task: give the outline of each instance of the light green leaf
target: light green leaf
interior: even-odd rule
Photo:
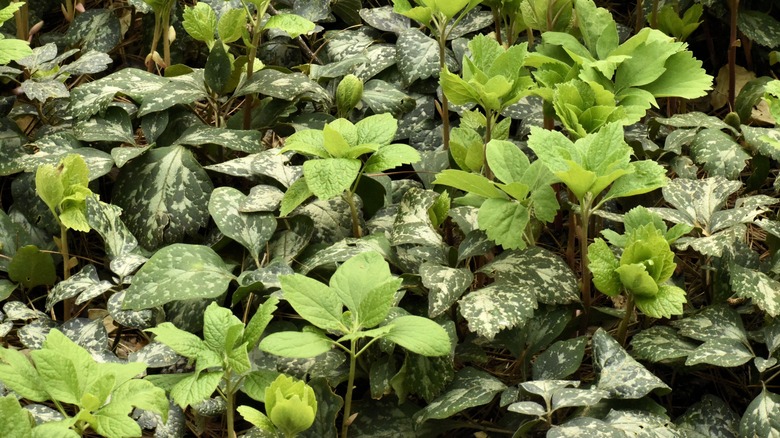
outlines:
[[[205,2],[196,3],[194,7],[186,7],[183,12],[183,20],[182,25],[190,36],[194,39],[200,41],[205,42],[209,45],[213,44],[214,40],[214,35],[217,29],[217,18],[216,14],[209,4]]]
[[[0,427],[7,436],[12,437],[27,437],[31,436],[32,430],[31,417],[27,410],[23,409],[16,398],[12,395],[8,395],[0,399]]]
[[[171,322],[164,322],[153,328],[145,330],[155,334],[156,341],[167,345],[177,353],[182,356],[189,358],[195,358],[200,352],[206,348],[203,342],[198,336],[177,328]]]
[[[130,409],[129,407],[119,406],[112,403],[95,412],[92,422],[95,431],[103,436],[110,437],[139,436],[142,432],[138,423],[128,416]]]
[[[479,227],[485,231],[490,239],[507,249],[522,249],[526,247],[526,243],[523,236],[530,219],[531,212],[526,206],[519,202],[513,200],[499,199],[487,199],[480,208],[478,215]]]
[[[57,352],[49,349],[34,350],[30,353],[32,358],[35,363],[41,385],[45,387],[52,399],[61,402],[73,404],[80,403],[85,387],[86,376],[80,376],[73,361]],[[82,373],[88,370],[80,370]]]
[[[243,335],[244,326],[243,322],[234,315],[230,309],[219,306],[216,302],[211,302],[204,312],[203,333],[203,344],[212,351],[220,354],[224,354],[233,350],[241,339]]]
[[[631,163],[635,171],[619,178],[613,183],[603,200],[606,200],[633,196],[646,193],[662,187],[666,185],[668,181],[665,169],[653,160],[644,160]]]
[[[393,319],[390,324],[391,328],[384,337],[385,338],[415,353],[425,356],[442,356],[450,354],[452,348],[450,338],[446,331],[437,323],[427,318],[411,315],[407,315]]]
[[[234,277],[219,255],[210,248],[202,245],[174,244],[157,251],[152,257],[138,272],[134,277],[123,304],[124,309],[136,310],[152,308],[176,300],[186,300],[200,298],[213,298],[222,294]]]
[[[635,299],[636,307],[648,316],[655,318],[670,318],[674,315],[683,315],[683,304],[687,302],[686,293],[683,289],[668,283],[659,285],[656,295],[651,297],[635,294]]]
[[[257,310],[246,326],[241,343],[246,343],[249,351],[250,351],[254,348],[273,317],[273,313],[277,308],[279,302],[278,298],[273,297],[269,297]]]
[[[487,404],[493,399],[495,395],[504,390],[506,386],[497,379],[486,372],[468,367],[460,370],[451,385],[447,388],[446,392],[425,407],[414,414],[414,419],[418,425],[430,419],[442,419],[447,418],[466,409]]]
[[[217,26],[217,31],[220,39],[223,43],[228,44],[237,40],[242,37],[247,21],[246,14],[246,10],[242,8],[233,8],[235,9],[230,9],[223,13],[219,19]]]
[[[350,189],[351,186],[359,174],[361,166],[361,161],[356,159],[336,158],[324,158],[326,159],[310,160],[306,161],[303,166],[304,175],[306,178],[306,183],[313,194],[322,200],[327,200],[339,195]]]
[[[299,274],[279,276],[284,297],[293,307],[299,315],[311,323],[323,329],[337,331],[343,330],[342,314],[343,304],[335,290],[320,282]]]
[[[421,157],[418,151],[408,145],[398,144],[391,144],[386,146],[382,146],[374,153],[370,156],[365,165],[364,172],[368,174],[382,172],[402,165],[415,163],[420,161]]]
[[[668,58],[664,66],[666,70],[660,77],[650,84],[640,87],[652,93],[656,97],[680,97],[688,99],[694,99],[706,95],[706,92],[711,89],[712,81],[712,77],[706,74],[702,66],[702,62],[694,58],[692,52],[686,50],[676,53]]]
[[[605,241],[597,238],[588,248],[588,266],[593,276],[593,282],[597,289],[603,293],[610,296],[615,296],[619,294],[623,288],[619,275],[616,271],[620,265],[619,261],[615,256]]]
[[[38,373],[28,358],[19,351],[6,348],[0,348],[0,374],[2,374],[2,381],[4,385],[26,399],[37,402],[49,400],[49,395],[45,388],[40,380]]]
[[[156,386],[152,382],[141,379],[131,379],[117,387],[112,393],[111,400],[111,404],[117,406],[121,406],[125,416],[130,412],[133,407],[136,407],[159,414],[165,423],[167,421],[170,404],[164,390]]]
[[[486,145],[486,153],[488,164],[491,170],[498,179],[506,184],[522,181],[524,175],[530,164],[526,155],[513,142],[498,140],[492,140]]]
[[[175,385],[171,391],[170,394],[173,399],[182,409],[202,401],[210,397],[217,388],[224,374],[222,371],[206,372],[194,373],[184,378]]]
[[[274,433],[276,429],[275,427],[269,418],[261,412],[249,406],[239,406],[237,410],[244,420],[252,424],[252,425],[265,432]]]
[[[287,216],[300,205],[313,195],[313,193],[308,185],[305,177],[301,177],[294,182],[287,190],[282,199],[280,207],[280,217],[284,217]]]
[[[357,131],[357,135],[356,144],[376,144],[383,146],[391,144],[396,134],[398,127],[398,122],[390,113],[383,113],[366,117],[355,124]]]
[[[437,174],[434,184],[447,185],[463,191],[487,198],[494,198],[505,199],[506,197],[502,191],[495,187],[491,181],[481,175],[452,169],[447,169]]]
[[[371,327],[381,322],[387,314],[394,299],[395,293],[400,286],[401,280],[392,276],[387,263],[381,255],[375,252],[366,252],[351,258],[342,264],[331,277],[330,284],[331,288],[352,313],[353,320],[362,325],[371,319],[375,323],[371,325],[365,324],[364,327]],[[377,309],[372,309],[363,304],[364,300],[368,300],[370,296],[376,294],[380,296],[371,299],[371,303]],[[374,315],[378,311],[384,315]],[[366,311],[369,315],[363,315]],[[377,317],[380,321],[375,321]]]
[[[271,16],[262,29],[279,29],[284,31],[292,38],[296,38],[301,35],[309,33],[315,29],[315,24],[312,22],[298,15],[292,14],[282,14],[284,13]]]
[[[281,332],[273,333],[263,339],[259,344],[259,348],[263,351],[280,356],[292,358],[308,358],[317,356],[330,351],[333,346],[333,342],[321,334],[310,332],[298,332],[287,331]]]

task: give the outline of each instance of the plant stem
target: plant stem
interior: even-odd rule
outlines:
[[[644,22],[644,0],[637,0],[636,10],[635,33],[638,33],[642,29]]]
[[[635,305],[635,300],[633,294],[627,292],[627,301],[625,310],[625,314],[619,325],[617,335],[617,339],[623,347],[625,347],[627,335],[627,330],[632,314],[633,316]]]
[[[171,65],[170,48],[169,27],[170,29],[170,16],[172,7],[168,8],[162,17],[162,31],[163,53],[163,61],[165,65],[165,69]],[[171,6],[174,4],[171,2]]]
[[[350,208],[350,213],[352,221],[352,225],[353,237],[358,238],[362,237],[362,236],[357,209],[354,199],[354,195],[352,191],[346,191],[342,196],[348,204]]]
[[[347,386],[342,423],[341,438],[348,438],[348,428],[350,424],[350,420],[353,389],[356,369],[356,362],[357,358],[356,349],[356,341],[352,340],[350,343],[350,366]]]
[[[270,3],[270,0],[263,3],[257,12],[256,18],[252,24],[252,41],[247,61],[246,83],[249,84],[253,76],[254,64],[257,54],[257,48],[260,43],[260,39],[262,31],[259,27],[262,19]],[[247,130],[251,128],[252,112],[252,108],[254,105],[254,94],[250,94],[246,96],[244,103],[243,124],[243,129]]]
[[[656,29],[657,27],[657,20],[659,3],[658,0],[653,0],[650,23],[651,28]]]
[[[442,87],[442,92],[440,110],[440,116],[442,119],[442,133],[443,149],[448,151],[450,143],[450,135],[449,106],[447,97]],[[439,42],[439,51],[440,71],[443,71],[446,67],[445,59],[446,53],[446,35],[445,31],[446,25],[445,23],[439,31],[438,44]]]
[[[63,259],[63,280],[67,280],[70,276],[70,259],[68,241],[68,228],[64,225],[60,224],[60,253]],[[73,303],[74,299],[67,299],[63,301],[64,320],[70,319],[72,313]]]
[[[236,438],[234,422],[234,406],[235,402],[234,397],[235,390],[231,385],[232,374],[230,370],[226,370],[225,375],[226,380],[224,397],[226,402],[226,417],[228,438]]]
[[[729,77],[728,102],[732,111],[735,107],[736,56],[737,44],[737,18],[738,14],[739,0],[729,0],[730,14],[730,34],[728,55]]]
[[[487,145],[492,138],[492,132],[497,116],[492,110],[486,110],[486,127],[484,139],[483,151],[484,173],[486,178],[493,181],[493,174],[489,166],[487,158]]]
[[[593,199],[591,193],[586,193],[580,204],[580,248],[582,284],[582,300],[586,315],[586,320],[591,304],[591,275],[588,264],[588,251],[589,229],[589,224]]]

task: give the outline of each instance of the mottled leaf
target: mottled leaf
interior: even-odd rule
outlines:
[[[759,271],[748,269],[732,263],[729,269],[729,277],[732,289],[738,297],[750,298],[758,307],[769,315],[773,317],[780,315],[780,282]]]
[[[744,437],[766,437],[775,438],[780,437],[780,417],[776,414],[780,408],[780,395],[767,391],[765,386],[762,391],[750,404],[747,408],[740,422],[739,431],[739,436]]]
[[[608,392],[611,398],[639,399],[655,390],[671,390],[666,384],[636,361],[603,329],[598,329],[593,336],[594,364],[599,372],[597,388]]]
[[[709,394],[705,394],[700,401],[689,407],[683,415],[676,420],[677,427],[682,430],[691,430],[700,434],[705,437],[718,438],[737,438],[739,435],[738,431],[740,418],[729,406],[726,402],[716,396]]]
[[[178,144],[198,146],[210,144],[214,144],[234,150],[249,153],[258,153],[263,151],[263,146],[261,142],[261,132],[252,130],[247,131],[218,128],[202,125],[204,126],[194,126],[184,131],[174,144]]]
[[[481,336],[491,339],[501,330],[524,324],[527,320],[533,316],[533,312],[537,305],[534,289],[525,284],[498,281],[488,286],[471,292],[459,301],[460,313],[468,321],[469,329]]]
[[[255,260],[259,260],[259,256],[265,249],[266,244],[273,234],[276,228],[276,220],[272,214],[266,213],[243,213],[238,210],[241,203],[245,201],[247,197],[238,190],[231,187],[219,187],[212,192],[208,207],[210,213],[222,233],[239,243],[247,249]]]
[[[469,270],[452,268],[428,263],[421,265],[419,273],[424,286],[429,289],[428,296],[428,316],[432,318],[441,314],[451,307],[469,286],[473,280],[473,276]]]
[[[633,356],[637,358],[654,362],[672,361],[686,358],[695,349],[697,345],[678,335],[674,329],[664,326],[655,326],[640,332],[633,336],[631,343]]]
[[[460,370],[452,383],[444,393],[414,415],[414,420],[418,425],[430,419],[442,419],[447,418],[468,408],[479,406],[489,403],[496,395],[507,387],[494,377],[487,373],[473,368],[468,367]]]
[[[540,355],[536,359],[533,364],[533,380],[560,379],[564,379],[575,372],[580,366],[584,355],[587,342],[587,337],[574,338],[574,339],[558,341],[552,345]]]
[[[421,245],[426,245],[437,246],[441,244],[442,239],[438,232],[434,229],[429,215],[428,210],[435,202],[439,194],[430,190],[424,190],[413,188],[405,193],[399,204],[398,210],[392,232],[392,241],[394,245],[410,243]]]

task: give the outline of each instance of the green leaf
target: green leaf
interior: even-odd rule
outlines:
[[[632,352],[636,358],[655,362],[662,362],[684,359],[698,346],[678,334],[675,330],[667,326],[654,326],[635,334],[631,340]]]
[[[200,69],[188,74],[173,77],[159,89],[157,93],[151,93],[143,95],[143,102],[138,110],[137,117],[142,117],[148,114],[163,111],[177,105],[188,105],[205,98],[208,96],[208,91],[205,86],[203,73]]]
[[[237,40],[242,37],[247,22],[246,11],[244,8],[235,8],[233,9],[229,9],[220,16],[217,26],[217,31],[219,38],[223,43],[228,44]]]
[[[11,3],[4,8],[0,9],[0,25],[9,20],[13,17],[15,13],[25,5],[25,2],[14,2],[16,3]]]
[[[674,315],[683,315],[683,306],[687,301],[687,295],[684,290],[669,283],[658,285],[658,290],[656,295],[652,297],[635,294],[635,301],[637,308],[647,315],[654,318],[670,318]]]
[[[687,367],[699,364],[709,364],[721,367],[735,367],[740,366],[754,359],[755,355],[739,340],[724,337],[722,338],[709,340],[699,346],[689,354],[685,363]]]
[[[128,416],[130,408],[125,409],[125,406],[117,406],[112,403],[102,408],[93,414],[94,416],[91,423],[96,431],[100,434],[107,437],[136,436],[142,433],[141,429],[138,423]]]
[[[521,181],[530,164],[526,155],[512,142],[499,140],[491,140],[486,147],[486,154],[488,163],[491,170],[498,179],[506,184]]]
[[[244,420],[252,424],[252,425],[265,432],[273,433],[276,431],[275,427],[269,418],[261,412],[249,406],[239,406],[237,410]]]
[[[749,405],[740,422],[739,429],[739,435],[747,437],[775,437],[780,436],[780,418],[776,415],[777,411],[780,406],[780,395],[767,391],[765,386],[761,392]]]
[[[637,298],[648,299],[655,298],[659,291],[659,287],[655,280],[649,274],[644,264],[641,263],[627,264],[621,264],[616,270],[622,284],[625,288]]]
[[[159,249],[134,277],[123,304],[123,309],[136,310],[152,308],[172,301],[202,298],[214,298],[224,293],[230,282],[234,277],[219,255],[210,248],[202,245],[176,244]]]
[[[407,145],[399,144],[391,144],[386,146],[382,146],[374,153],[370,156],[365,165],[364,172],[369,174],[382,172],[406,164],[410,164],[419,162],[421,158],[420,154],[413,148]]]
[[[171,322],[164,322],[153,328],[145,330],[155,334],[155,340],[169,346],[173,350],[180,355],[189,358],[195,358],[202,351],[206,348],[203,342],[198,336],[177,328]]]
[[[480,208],[478,215],[479,227],[485,231],[490,239],[507,249],[522,249],[526,247],[526,243],[523,237],[530,220],[531,212],[526,206],[519,202],[511,200],[501,199],[487,199]]]
[[[187,32],[193,39],[204,42],[211,46],[215,40],[214,35],[217,29],[217,15],[208,3],[198,3],[193,7],[186,7],[183,12],[183,20],[182,25]]]
[[[78,297],[75,304],[81,304],[104,293],[113,287],[112,283],[106,280],[100,281],[95,266],[90,264],[84,267],[81,271],[65,280],[58,283],[50,292],[47,297],[46,304],[46,310],[50,311],[55,304],[63,300]]]
[[[656,97],[681,97],[687,99],[694,99],[706,95],[706,92],[711,89],[712,79],[702,68],[702,62],[694,58],[692,52],[688,51],[681,51],[669,57],[664,65],[666,71],[657,79],[651,83],[641,87],[650,92]]]
[[[304,176],[306,177],[306,183],[313,194],[322,200],[327,200],[339,195],[350,189],[351,186],[359,174],[361,166],[361,161],[356,159],[336,158],[324,158],[326,159],[308,160],[303,165]]]
[[[459,170],[447,169],[437,174],[434,184],[447,185],[464,191],[470,193],[490,199],[491,198],[505,199],[506,197],[503,192],[494,186],[492,182],[483,176],[478,174],[461,171]]]
[[[309,33],[315,29],[315,24],[312,22],[298,15],[292,14],[285,14],[284,13],[271,16],[262,29],[279,29],[284,31],[292,38],[296,38],[301,35]]]
[[[620,265],[619,261],[615,256],[612,251],[604,240],[597,238],[588,248],[588,266],[593,276],[593,282],[597,289],[603,293],[610,296],[617,296],[621,291],[623,286],[619,275],[617,271]]]
[[[603,329],[599,328],[593,335],[594,366],[599,370],[599,377],[597,388],[608,392],[610,398],[633,399],[642,398],[654,390],[671,390],[666,384],[636,361]]]
[[[204,345],[216,353],[223,354],[228,353],[233,350],[240,341],[243,336],[244,325],[242,321],[235,316],[230,309],[219,306],[216,302],[212,302],[206,309],[204,313],[203,334]]]
[[[190,151],[180,145],[161,148],[155,148],[123,167],[118,175],[112,198],[115,204],[123,209],[123,218],[128,227],[144,247],[152,249],[167,243],[182,241],[185,234],[193,234],[207,224],[209,217],[207,205],[213,186],[208,176]],[[179,190],[182,187],[187,187],[186,191]]]
[[[298,332],[286,331],[271,334],[264,338],[259,344],[259,348],[263,351],[283,357],[296,358],[308,358],[317,356],[330,351],[334,342],[318,333],[308,332]]]
[[[383,320],[389,311],[395,297],[395,293],[400,286],[401,280],[392,276],[387,263],[381,255],[375,252],[366,252],[351,258],[342,264],[333,275],[330,280],[330,287],[351,312],[354,321],[366,328],[373,327]]]
[[[293,307],[299,315],[311,323],[323,329],[337,331],[343,330],[342,314],[343,304],[335,290],[320,282],[299,274],[279,276],[284,297]]]
[[[391,114],[387,113],[371,115],[364,118],[355,124],[357,131],[357,135],[356,144],[376,144],[382,146],[390,145],[395,137],[398,127],[398,122]]]
[[[55,351],[47,349],[42,349],[31,352],[31,357],[35,363],[40,381],[53,400],[66,403],[75,404],[80,403],[84,389],[84,379],[80,379],[79,373],[74,362]],[[87,370],[80,370],[84,372]]]
[[[644,160],[631,163],[635,171],[619,178],[613,183],[603,200],[605,200],[634,196],[650,192],[666,185],[668,181],[665,169],[653,160]]]
[[[254,348],[261,337],[267,326],[273,318],[273,313],[277,308],[279,301],[276,297],[269,297],[258,309],[247,324],[245,329],[243,338],[241,342],[246,343],[250,352]]]
[[[218,41],[212,48],[205,64],[204,77],[205,82],[212,91],[218,93],[222,92],[230,80],[232,71],[232,63],[221,41]]]
[[[730,409],[728,404],[716,396],[709,394],[705,394],[700,401],[689,407],[687,411],[680,417],[676,421],[678,428],[684,431],[691,430],[697,432],[703,436],[717,438],[723,438],[740,436],[739,429],[740,416]]]
[[[280,217],[284,217],[287,216],[300,205],[313,195],[313,193],[308,185],[305,177],[301,177],[290,186],[285,193],[280,206]]]
[[[746,165],[746,161],[750,159],[750,155],[729,135],[718,130],[712,129],[705,129],[698,132],[691,145],[691,155],[695,162],[702,164],[704,169],[711,175],[720,175],[730,179],[736,179],[739,175]]]
[[[44,387],[36,370],[28,358],[19,351],[6,348],[0,348],[0,359],[4,363],[0,363],[0,372],[3,376],[2,381],[4,385],[26,399],[37,402],[42,402],[50,399],[49,394]]]
[[[16,398],[12,394],[4,397],[0,398],[0,427],[7,436],[22,437],[27,437],[31,436],[32,430],[31,417],[27,410],[23,409]],[[0,9],[0,14],[4,11]]]
[[[211,372],[203,372],[191,374],[180,381],[174,386],[170,393],[171,397],[182,409],[186,409],[186,407],[202,401],[210,397],[217,388],[224,374],[221,370]]]
[[[26,288],[30,288],[41,285],[53,285],[56,281],[57,277],[53,259],[51,254],[41,252],[35,245],[29,245],[19,248],[16,252],[8,266],[8,274],[10,279],[21,284]]]
[[[209,212],[220,230],[224,235],[238,242],[249,251],[254,260],[259,260],[260,254],[266,250],[266,245],[276,229],[277,224],[274,215],[270,213],[243,213],[239,211],[241,205],[248,197],[233,187],[219,187],[212,191],[208,206]]]
[[[414,414],[415,421],[418,425],[430,419],[441,419],[448,418],[468,408],[485,405],[493,400],[494,396],[504,390],[506,386],[497,379],[486,372],[468,367],[460,370],[446,392],[425,407]]]
[[[421,277],[423,284],[428,290],[428,316],[432,318],[441,314],[451,307],[471,284],[473,280],[473,275],[468,269],[459,269],[436,265],[431,263],[425,263],[420,266],[419,273]]]
[[[481,336],[491,339],[501,330],[517,326],[521,326],[531,318],[538,304],[533,290],[529,287],[521,287],[514,283],[497,281],[489,286],[471,292],[459,301],[461,315],[468,321],[469,329]]]
[[[452,348],[450,338],[446,331],[437,323],[427,318],[411,315],[407,315],[393,319],[390,324],[391,328],[384,337],[385,338],[415,353],[425,356],[442,356],[450,354]]]

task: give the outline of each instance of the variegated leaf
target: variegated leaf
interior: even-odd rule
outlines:
[[[100,280],[94,265],[90,264],[85,266],[82,270],[67,279],[57,283],[47,296],[46,305],[47,312],[52,308],[54,304],[67,299],[79,297],[75,304],[81,304],[109,290],[113,285],[109,282],[104,280]]]
[[[616,410],[612,409],[603,420],[611,426],[624,431],[630,436],[638,436],[669,437],[678,436],[675,425],[670,421],[668,417],[651,412],[639,410]]]
[[[265,212],[273,212],[278,209],[284,194],[282,191],[275,187],[270,185],[261,184],[251,188],[249,193],[244,200],[239,203],[238,211],[242,213]]]
[[[58,165],[61,160],[68,154],[77,154],[82,156],[89,169],[89,177],[90,181],[97,179],[109,173],[113,167],[114,163],[110,155],[98,149],[87,147],[82,147],[71,149],[66,147],[62,147],[55,150],[49,147],[43,145],[45,140],[40,140],[33,144],[41,147],[35,154],[23,156],[20,160],[28,171],[33,171],[40,165],[45,164]],[[61,141],[59,138],[55,137],[51,140],[55,142]]]
[[[7,320],[15,321],[24,320],[30,320],[42,318],[46,319],[47,318],[46,314],[38,310],[31,309],[26,305],[20,301],[8,301],[3,306],[3,311]]]
[[[447,388],[446,392],[425,407],[414,414],[414,419],[418,425],[430,419],[440,419],[447,418],[468,408],[479,406],[489,403],[496,395],[507,387],[497,379],[486,372],[468,367],[460,370],[451,385]]]
[[[256,158],[256,155],[250,155],[242,157],[211,165],[204,167],[205,169],[233,176],[242,177],[250,177],[254,176],[253,168],[253,164]]]
[[[721,367],[734,367],[742,365],[754,359],[754,354],[741,341],[727,338],[721,339],[713,339],[707,341],[688,354],[685,364],[691,366],[704,363],[714,365]]]
[[[123,167],[126,163],[139,156],[143,154],[154,145],[147,145],[140,147],[118,147],[112,148],[110,152],[111,156],[115,163],[117,168]]]
[[[98,141],[119,142],[135,144],[132,125],[129,115],[123,109],[112,107],[107,109],[104,116],[79,122],[74,127],[74,133],[79,140],[83,141],[94,142]]]
[[[720,131],[712,129],[704,129],[698,133],[691,144],[691,156],[696,163],[703,165],[704,169],[711,175],[720,175],[732,179],[736,179],[745,167],[751,156],[730,136]]]
[[[76,87],[71,92],[69,107],[69,114],[79,120],[85,119],[105,109],[110,104],[117,93],[125,94],[137,101],[142,100],[143,95],[156,93],[163,86],[171,80],[139,69],[124,68],[103,78]]]
[[[421,266],[419,272],[424,286],[429,289],[428,296],[428,316],[432,318],[436,317],[450,308],[470,285],[473,280],[473,275],[468,269],[459,269],[427,263]]]
[[[365,83],[367,81],[373,78],[378,74],[396,63],[395,55],[396,49],[394,45],[390,44],[375,44],[365,49],[364,56],[368,60],[355,66],[352,73],[354,74]]]
[[[307,217],[302,215],[286,219],[281,223],[287,228],[278,232],[271,241],[268,249],[271,260],[278,259],[284,260],[288,264],[292,264],[296,258],[307,246],[312,237],[314,230],[313,221]]]
[[[120,21],[116,14],[110,9],[90,9],[77,15],[69,27],[65,36],[67,41],[73,46],[81,47],[85,50],[107,53],[112,51],[120,42],[122,33]]]
[[[72,318],[64,323],[58,329],[65,335],[77,344],[87,350],[94,356],[100,355],[109,349],[107,332],[102,320],[100,319],[91,320],[87,318]]]
[[[183,132],[179,138],[173,144],[180,144],[197,146],[209,144],[214,144],[234,150],[249,153],[257,153],[263,150],[261,134],[259,131],[251,130],[237,130],[217,128],[203,125],[201,126],[194,126]]]
[[[249,251],[253,259],[258,261],[260,253],[264,252],[266,244],[276,229],[276,220],[273,214],[267,213],[243,213],[238,210],[240,205],[248,197],[233,187],[219,187],[212,192],[208,207],[210,213],[218,227],[223,234],[239,243]]]
[[[359,55],[367,48],[374,43],[376,38],[367,30],[371,28],[364,28],[366,29],[350,30],[330,31],[325,34],[326,42],[326,50],[329,56],[332,61],[340,61],[344,59]]]
[[[296,211],[301,213],[312,219],[314,227],[312,240],[316,242],[336,242],[353,236],[352,229],[352,221],[349,204],[341,197],[325,200],[316,200],[307,204]],[[359,220],[362,220],[360,199],[355,196],[356,203],[358,206]]]
[[[488,273],[499,281],[505,280],[512,283],[523,285],[534,292],[537,300],[546,304],[564,304],[579,301],[579,292],[576,279],[568,266],[559,256],[547,250],[538,247],[534,247],[519,251],[506,251],[499,256],[491,263],[484,267],[479,271]]]
[[[740,315],[733,309],[724,305],[717,305],[708,307],[696,314],[680,320],[674,321],[670,324],[678,329],[680,335],[693,339],[705,342],[708,341],[728,339],[735,340],[744,343],[748,343],[748,339]]]
[[[82,54],[78,59],[62,67],[60,71],[61,73],[68,73],[75,75],[95,74],[105,70],[113,61],[107,54],[99,51],[92,50]]]
[[[187,105],[206,98],[208,94],[205,84],[202,70],[197,70],[189,74],[178,76],[172,78],[156,92],[144,95],[142,104],[136,116],[143,117],[144,115],[165,110],[175,105],[180,104]]]
[[[122,291],[112,295],[109,299],[107,305],[107,310],[115,322],[123,326],[141,330],[155,326],[162,321],[163,314],[160,309],[130,310],[122,310],[122,303],[124,300],[126,292]]]
[[[416,28],[408,28],[400,34],[396,43],[396,58],[398,66],[406,84],[410,84],[419,79],[426,79],[432,77],[437,77],[441,69],[439,61],[439,46],[436,40],[426,35]],[[458,64],[451,52],[447,49],[445,59],[451,71],[458,71]]]
[[[250,82],[245,82],[245,77],[243,77],[233,96],[242,96],[250,94],[261,93],[279,99],[290,101],[298,99],[306,99],[330,104],[331,98],[330,94],[318,84],[301,73],[284,73],[280,71],[272,69],[265,69],[254,73]]]
[[[735,264],[732,264],[729,269],[729,274],[731,286],[736,295],[745,298],[750,298],[760,309],[764,311],[770,316],[775,317],[780,315],[780,282],[759,271],[751,270]]]
[[[721,209],[730,195],[740,189],[743,185],[738,181],[731,181],[719,176],[696,180],[680,178],[674,179],[662,189],[664,199],[676,208],[678,212],[684,214],[688,225],[709,229],[706,225],[710,223],[710,218],[716,211]],[[662,217],[676,223],[680,223],[673,217],[663,217],[667,209],[659,208],[651,208],[650,210],[658,212]]]
[[[547,438],[630,438],[629,434],[602,421],[591,417],[578,417],[563,424],[554,426],[547,432]]]
[[[29,99],[43,103],[50,99],[63,98],[67,98],[70,94],[65,84],[55,79],[50,79],[40,80],[30,79],[23,82],[20,89]]]
[[[448,36],[448,40],[454,40],[466,35],[480,30],[490,25],[493,22],[494,14],[488,10],[480,10],[480,8],[475,8],[470,11],[461,19],[456,22],[449,32]]]
[[[235,278],[219,255],[210,248],[202,245],[175,244],[159,249],[145,265],[134,276],[123,303],[123,309],[136,310],[147,309],[175,301],[217,297],[225,292],[230,281]]]
[[[579,369],[584,355],[587,342],[586,336],[572,339],[559,341],[553,344],[545,351],[537,357],[533,364],[533,376],[534,380],[565,379]],[[571,406],[579,406],[577,405],[568,405]]]
[[[587,407],[595,405],[602,399],[607,397],[608,393],[599,389],[563,388],[559,388],[554,391],[552,395],[552,411],[567,407]]]
[[[99,233],[104,241],[107,255],[112,260],[118,257],[135,251],[138,247],[138,241],[128,229],[121,219],[122,210],[117,206],[103,202],[94,197],[87,198],[87,217],[90,227]]]
[[[348,238],[327,246],[309,257],[298,261],[301,265],[299,272],[304,275],[314,269],[323,265],[343,262],[359,254],[366,252],[378,252],[383,255],[385,259],[392,260],[392,250],[389,243],[385,237],[381,235],[371,235],[359,239],[353,238]]]
[[[415,107],[415,100],[396,85],[379,79],[371,79],[365,83],[362,99],[374,113],[390,113],[396,116],[411,110]]]
[[[180,241],[185,234],[195,233],[208,222],[208,200],[213,187],[208,176],[189,150],[180,145],[154,149],[123,167],[117,180],[112,199],[123,211],[125,223],[144,247],[153,249],[163,244]]]
[[[368,25],[385,32],[392,32],[398,34],[409,28],[410,22],[409,18],[394,12],[392,6],[382,6],[384,7],[364,8],[359,11],[360,16]]]
[[[678,335],[676,331],[670,327],[664,326],[654,326],[640,332],[633,336],[631,343],[633,356],[639,359],[647,360],[653,362],[661,362],[678,360],[686,358],[697,346],[697,345]]]
[[[132,352],[128,356],[128,362],[145,362],[149,368],[160,368],[172,366],[176,364],[181,357],[172,349],[167,345],[160,342],[153,342],[146,345],[140,349]]]
[[[675,246],[679,249],[684,251],[690,247],[702,254],[714,257],[721,257],[725,248],[732,246],[735,241],[743,241],[747,228],[745,225],[740,224],[730,228],[713,234],[708,236],[698,237],[682,237],[675,242]]]
[[[744,33],[750,40],[768,48],[775,48],[780,46],[780,22],[771,15],[760,10],[754,9],[749,9],[737,15],[737,25],[740,31]]]
[[[705,394],[700,401],[689,407],[685,413],[681,417],[677,418],[676,423],[679,429],[684,430],[690,430],[700,434],[704,437],[713,438],[737,438],[739,435],[739,424],[740,418],[729,406],[726,402],[716,396],[709,394]]]
[[[471,292],[459,301],[460,312],[467,321],[470,330],[488,339],[492,339],[501,330],[523,325],[532,315],[537,306],[535,294],[532,286],[503,281],[498,281],[484,288]]]
[[[596,387],[609,393],[609,398],[637,399],[641,398],[655,390],[669,391],[670,389],[666,384],[635,360],[604,330],[600,328],[594,334],[592,339],[593,345],[594,365],[599,372],[599,378]]]
[[[427,245],[436,246],[441,244],[442,240],[441,235],[434,229],[427,210],[433,205],[440,194],[429,190],[424,190],[413,188],[407,191],[400,202],[392,234],[393,245],[408,244]]]
[[[767,391],[765,386],[762,391],[750,404],[747,408],[740,422],[739,431],[739,437],[761,437],[776,438],[780,437],[780,418],[777,414],[780,409],[780,395]]]

